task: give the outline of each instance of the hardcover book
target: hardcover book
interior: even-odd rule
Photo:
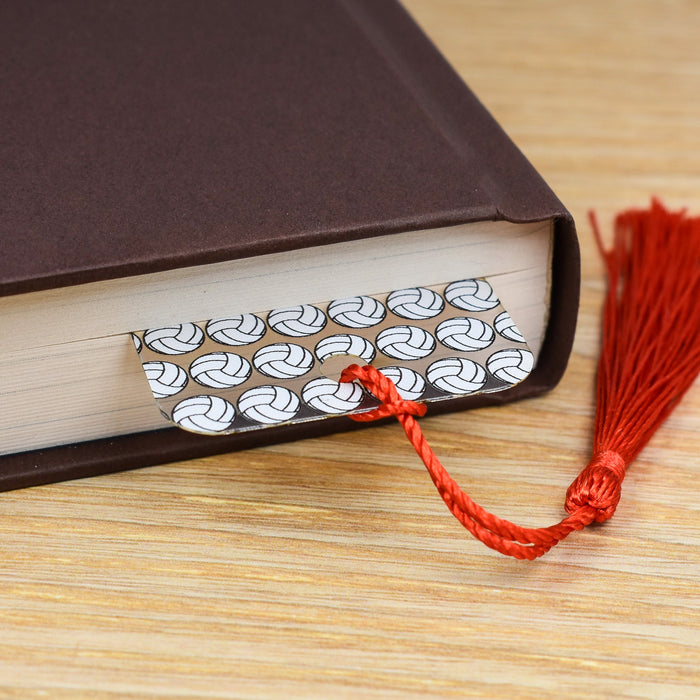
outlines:
[[[431,402],[431,413],[505,402],[546,391],[561,378],[571,348],[578,304],[579,256],[573,220],[545,183],[397,1],[383,0],[138,1],[18,0],[0,4],[0,319],[0,490],[132,468],[356,428],[347,415],[372,408],[373,396],[336,383],[343,366],[356,359],[385,369],[405,397]]]

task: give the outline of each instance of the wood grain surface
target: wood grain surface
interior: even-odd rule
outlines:
[[[0,698],[582,698],[700,698],[700,388],[697,384],[629,471],[618,512],[610,522],[576,534],[534,564],[506,559],[473,540],[447,512],[398,425],[0,495]],[[616,210],[647,203],[652,193],[700,214],[700,3],[693,1],[592,0],[585,2],[494,0],[406,0],[408,8],[574,213],[583,246],[583,295],[575,351],[563,383],[549,395],[510,406],[421,420],[428,438],[455,478],[484,506],[521,524],[548,525],[562,517],[565,489],[589,457],[603,280],[585,214],[593,206],[607,225]]]

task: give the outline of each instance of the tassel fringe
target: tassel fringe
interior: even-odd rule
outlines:
[[[684,211],[671,213],[655,199],[648,210],[630,210],[616,217],[613,247],[606,251],[595,216],[590,214],[594,234],[607,269],[608,289],[604,310],[602,350],[598,368],[596,412],[592,459],[567,490],[565,506],[568,516],[550,527],[524,528],[487,512],[470,498],[449,475],[428,444],[414,416],[424,416],[427,406],[401,399],[393,382],[372,366],[351,365],[342,372],[341,382],[358,380],[383,403],[374,411],[350,416],[356,421],[370,421],[396,415],[448,508],[470,533],[489,547],[516,558],[532,560],[544,554],[572,532],[611,518],[617,507],[626,470],[700,373],[700,218],[689,218]]]

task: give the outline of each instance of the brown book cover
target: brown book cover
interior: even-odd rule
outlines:
[[[0,4],[0,295],[4,296],[376,236],[485,220],[555,221],[549,323],[536,369],[525,382],[507,391],[436,404],[435,412],[497,403],[540,393],[556,384],[565,368],[573,338],[578,300],[579,256],[573,220],[557,198],[400,5],[392,0],[209,0],[121,0],[117,2],[18,0]],[[0,457],[0,490],[178,460],[357,427],[342,417],[225,437],[204,437],[169,429]]]

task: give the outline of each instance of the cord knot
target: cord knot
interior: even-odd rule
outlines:
[[[373,410],[349,416],[355,421],[366,422],[392,416],[400,416],[404,415],[423,416],[426,412],[427,408],[424,404],[402,399],[393,382],[374,367],[370,365],[361,366],[354,364],[347,367],[341,374],[340,382],[351,382],[357,379],[371,393],[381,402],[380,406]]]
[[[626,464],[621,455],[613,450],[605,450],[595,454],[587,466],[572,483],[567,491],[565,508],[570,514],[586,506],[593,508],[595,512],[595,522],[603,522],[611,517],[614,513],[621,496],[621,485],[625,475]]]

